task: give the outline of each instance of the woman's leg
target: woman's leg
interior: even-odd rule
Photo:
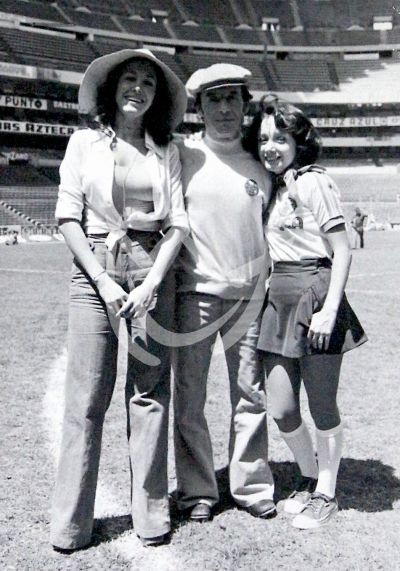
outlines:
[[[319,473],[316,491],[321,493],[332,499],[335,495],[336,481],[341,457],[343,440],[343,431],[339,412],[336,400],[342,359],[342,355],[315,355],[304,357],[301,362],[301,370],[308,397],[310,411],[316,426],[316,433]]]
[[[340,370],[342,359],[342,355],[314,355],[301,358],[301,370],[308,397],[310,411],[316,425],[316,435],[319,473],[316,489],[302,512],[293,519],[293,526],[300,529],[315,529],[327,524],[338,510],[338,506],[335,496],[336,481],[341,457],[343,438],[343,432],[336,400]]]
[[[51,541],[54,546],[64,549],[74,549],[82,547],[89,543],[91,539],[96,488],[104,417],[110,402],[115,382],[118,341],[111,327],[105,308],[93,287],[82,272],[77,268],[73,276],[71,287],[71,297],[69,321],[68,359],[65,394],[65,410],[59,463],[53,500],[51,531]]]
[[[306,478],[317,478],[317,466],[311,438],[308,430],[301,416],[299,400],[301,381],[299,363],[297,359],[293,359],[270,353],[265,353],[264,362],[267,377],[268,389],[268,394],[271,404],[273,418],[277,424],[281,435],[287,444],[299,466],[302,475]]]
[[[131,320],[131,341],[133,345],[128,356],[128,369],[126,387],[126,402],[128,418],[128,434],[132,480],[132,515],[135,531],[141,538],[148,539],[162,536],[170,531],[170,524],[168,490],[168,420],[170,396],[170,348],[156,341],[148,335],[145,323],[138,320]],[[172,276],[168,275],[159,289],[156,307],[150,312],[153,319],[167,330],[171,330],[174,300],[174,288]],[[157,359],[158,364],[150,364],[136,352],[137,346]]]

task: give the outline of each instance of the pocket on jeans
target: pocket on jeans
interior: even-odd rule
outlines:
[[[126,270],[130,280],[136,284],[142,282],[148,274],[154,263],[154,259],[151,255],[151,251],[147,251],[143,246],[137,243],[133,243],[126,255],[127,256],[126,263]]]

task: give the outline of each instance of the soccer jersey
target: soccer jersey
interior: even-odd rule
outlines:
[[[336,185],[321,166],[312,165],[296,171],[290,170],[285,173],[283,186],[279,187],[269,210],[266,231],[271,259],[275,261],[298,261],[308,258],[323,258],[332,256],[332,251],[326,236],[326,231],[339,224],[345,223],[340,203],[340,194]]]

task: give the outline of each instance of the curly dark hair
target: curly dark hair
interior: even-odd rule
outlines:
[[[243,140],[243,146],[249,152],[258,160],[260,160],[258,149],[259,143],[259,133],[262,121],[267,116],[273,116],[276,127],[290,134],[293,138],[296,144],[296,156],[293,163],[294,168],[300,168],[313,163],[317,160],[320,155],[322,148],[322,143],[318,132],[312,123],[301,109],[287,102],[280,100],[275,94],[269,93],[262,97],[259,104],[259,108],[252,122],[246,130]]]
[[[151,65],[156,74],[157,80],[157,84],[155,96],[151,106],[145,114],[143,124],[143,129],[147,131],[157,145],[166,146],[172,137],[170,114],[173,104],[165,79],[164,75],[161,70],[146,59],[142,59]],[[107,133],[109,127],[114,128],[116,112],[116,106],[115,95],[118,82],[121,75],[128,64],[133,61],[138,61],[138,58],[133,58],[125,61],[118,65],[110,71],[104,83],[98,90],[96,108],[86,118],[87,125],[91,128],[100,129]]]

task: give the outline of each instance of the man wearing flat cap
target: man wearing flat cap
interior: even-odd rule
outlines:
[[[241,129],[248,102],[251,98],[247,85],[252,73],[240,66],[222,63],[195,71],[186,84],[187,91],[195,100],[197,111],[205,126],[204,136],[189,138],[181,146],[182,178],[185,204],[192,233],[185,242],[178,260],[178,289],[176,315],[176,329],[188,343],[176,349],[174,363],[175,385],[175,442],[178,508],[188,512],[190,520],[203,522],[210,519],[213,507],[219,500],[210,437],[204,412],[207,379],[213,347],[218,333],[222,337],[229,377],[232,412],[229,449],[229,473],[231,494],[236,503],[257,517],[269,517],[275,513],[273,480],[267,459],[268,449],[264,377],[261,363],[256,348],[259,326],[258,316],[265,294],[265,275],[268,267],[262,220],[271,190],[269,175],[251,155],[242,149]]]

